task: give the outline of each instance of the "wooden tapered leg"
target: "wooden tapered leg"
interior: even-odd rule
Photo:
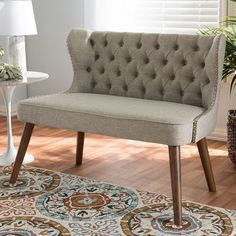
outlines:
[[[206,139],[207,138],[204,138],[197,142],[197,145],[199,153],[201,160],[205,175],[208,186],[208,188],[210,192],[214,192],[216,191],[216,187],[213,174],[212,168],[209,155]]]
[[[11,176],[10,180],[10,184],[15,184],[19,174],[24,158],[29,142],[33,131],[34,125],[35,124],[27,123],[26,122],[25,126],[21,140],[19,148],[17,153],[16,160],[14,164],[14,165]]]
[[[181,180],[181,170],[180,151],[180,146],[169,146],[169,153],[170,169],[171,179],[172,195],[173,201],[174,219],[174,223],[177,227],[181,227],[182,223],[182,199]]]
[[[85,133],[83,132],[78,132],[77,135],[77,143],[76,158],[76,165],[81,165],[82,163],[83,155],[84,139]]]

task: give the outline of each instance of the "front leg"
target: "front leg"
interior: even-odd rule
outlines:
[[[169,150],[169,155],[170,169],[171,179],[172,195],[173,201],[174,219],[174,223],[177,227],[181,227],[182,225],[182,198],[181,179],[181,167],[180,150],[180,146],[168,146]]]
[[[11,176],[10,180],[10,184],[13,185],[15,184],[19,174],[20,170],[21,167],[24,159],[24,157],[26,153],[29,142],[33,131],[34,125],[35,124],[27,123],[26,122],[25,126],[21,140],[19,148],[17,153],[16,160],[14,164],[14,165]]]

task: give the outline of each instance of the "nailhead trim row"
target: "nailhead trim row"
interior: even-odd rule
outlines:
[[[199,118],[206,114],[206,113],[210,112],[211,108],[215,105],[217,95],[218,79],[219,78],[215,78],[215,79],[212,83],[212,90],[210,98],[210,101],[208,105],[208,109],[202,114],[198,116],[195,120],[193,124],[192,139],[192,143],[195,143],[196,141],[197,131],[197,127]],[[219,56],[217,52],[217,58],[215,58],[216,62],[216,75],[219,75],[218,71],[219,69]],[[218,37],[217,46],[218,49],[219,47],[220,41],[220,37]],[[208,84],[210,84],[210,79],[209,82]]]

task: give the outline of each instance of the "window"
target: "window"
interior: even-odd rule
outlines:
[[[200,28],[209,27],[217,27],[219,19],[219,0],[92,0],[84,2],[91,2],[89,3],[85,3],[85,15],[87,16],[85,20],[86,27],[99,30],[129,31],[144,32],[176,33],[196,33]],[[90,13],[93,8],[93,14]]]

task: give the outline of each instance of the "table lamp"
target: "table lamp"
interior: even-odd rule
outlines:
[[[27,70],[26,65],[25,38],[24,35],[32,35],[37,34],[37,30],[35,20],[33,8],[31,0],[6,0],[4,1],[0,1],[0,35],[8,36],[8,60],[9,64],[14,64],[12,65],[20,66],[23,74],[25,74]]]

